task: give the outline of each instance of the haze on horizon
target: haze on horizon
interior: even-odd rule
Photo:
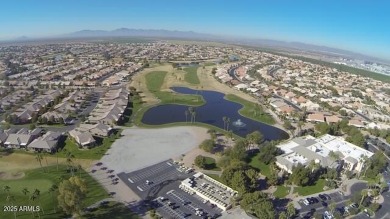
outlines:
[[[177,0],[161,1],[146,0],[140,1],[119,1],[87,0],[81,1],[71,0],[58,2],[47,0],[34,1],[24,0],[3,1],[0,10],[0,39],[10,39],[22,36],[33,37],[43,37],[59,35],[86,29],[111,30],[118,28],[161,29],[187,31],[192,31],[217,35],[245,37],[300,42],[326,46],[343,49],[390,60],[390,29],[386,28],[390,20],[388,12],[390,2],[384,1],[338,1],[334,0],[324,1],[299,0],[295,1],[270,1],[262,0],[226,1],[220,0],[208,1],[204,0],[190,1],[181,1]]]

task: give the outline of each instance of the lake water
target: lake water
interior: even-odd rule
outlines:
[[[196,122],[206,123],[223,129],[224,127],[223,117],[229,117],[230,119],[229,129],[233,131],[236,134],[243,137],[252,132],[257,130],[261,132],[266,140],[279,140],[288,138],[288,134],[284,131],[276,127],[252,120],[242,116],[237,111],[242,108],[242,105],[224,99],[225,94],[213,91],[197,91],[189,88],[181,87],[173,87],[172,90],[178,93],[187,94],[197,94],[202,95],[206,102],[203,106],[193,107],[196,112]],[[153,107],[146,111],[142,119],[142,123],[150,125],[159,125],[177,122],[186,122],[185,111],[189,108],[188,106],[172,104],[167,104],[163,105],[160,105]],[[246,125],[243,127],[234,127],[233,122],[238,120],[239,119]],[[190,115],[186,118],[190,121]]]

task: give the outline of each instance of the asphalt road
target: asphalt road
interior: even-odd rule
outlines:
[[[357,183],[351,186],[351,195],[347,196],[341,194],[337,192],[330,193],[326,193],[331,197],[331,200],[326,201],[327,205],[328,205],[333,202],[336,204],[336,208],[340,208],[346,205],[346,202],[356,193],[360,193],[363,189],[367,188],[367,184],[365,183]],[[324,214],[325,211],[329,211],[329,206],[325,207],[321,204],[321,199],[317,196],[319,195],[314,195],[310,197],[316,197],[320,202],[315,204],[312,204],[307,206],[302,203],[300,203],[301,207],[300,212],[301,217],[304,218],[304,216],[309,214],[313,215],[316,211],[319,214]],[[315,209],[315,211],[314,210],[311,209]]]

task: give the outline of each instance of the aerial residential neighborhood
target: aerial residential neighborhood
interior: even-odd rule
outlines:
[[[389,83],[314,63],[299,57],[293,58],[249,48],[225,45],[212,46],[199,43],[174,44],[168,41],[159,40],[142,43],[115,43],[83,42],[0,47],[3,69],[1,81],[1,104],[2,128],[0,132],[2,150],[11,160],[35,158],[36,168],[51,169],[66,168],[72,177],[86,175],[84,180],[94,180],[101,198],[88,201],[78,210],[79,214],[90,217],[104,205],[127,209],[132,216],[158,218],[249,218],[253,217],[266,218],[300,217],[305,218],[343,218],[366,215],[387,217],[384,206],[389,197],[387,182],[389,178],[387,164],[390,153]]]
[[[226,1],[220,0],[174,1],[118,1],[86,0],[82,1],[15,0],[2,2],[0,12],[0,70],[0,208],[0,219],[223,219],[390,219],[390,32],[388,27],[390,2],[384,1]]]

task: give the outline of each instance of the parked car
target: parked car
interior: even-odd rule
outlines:
[[[326,200],[327,200],[326,196],[322,195],[324,194],[319,194],[319,198],[325,201]]]

